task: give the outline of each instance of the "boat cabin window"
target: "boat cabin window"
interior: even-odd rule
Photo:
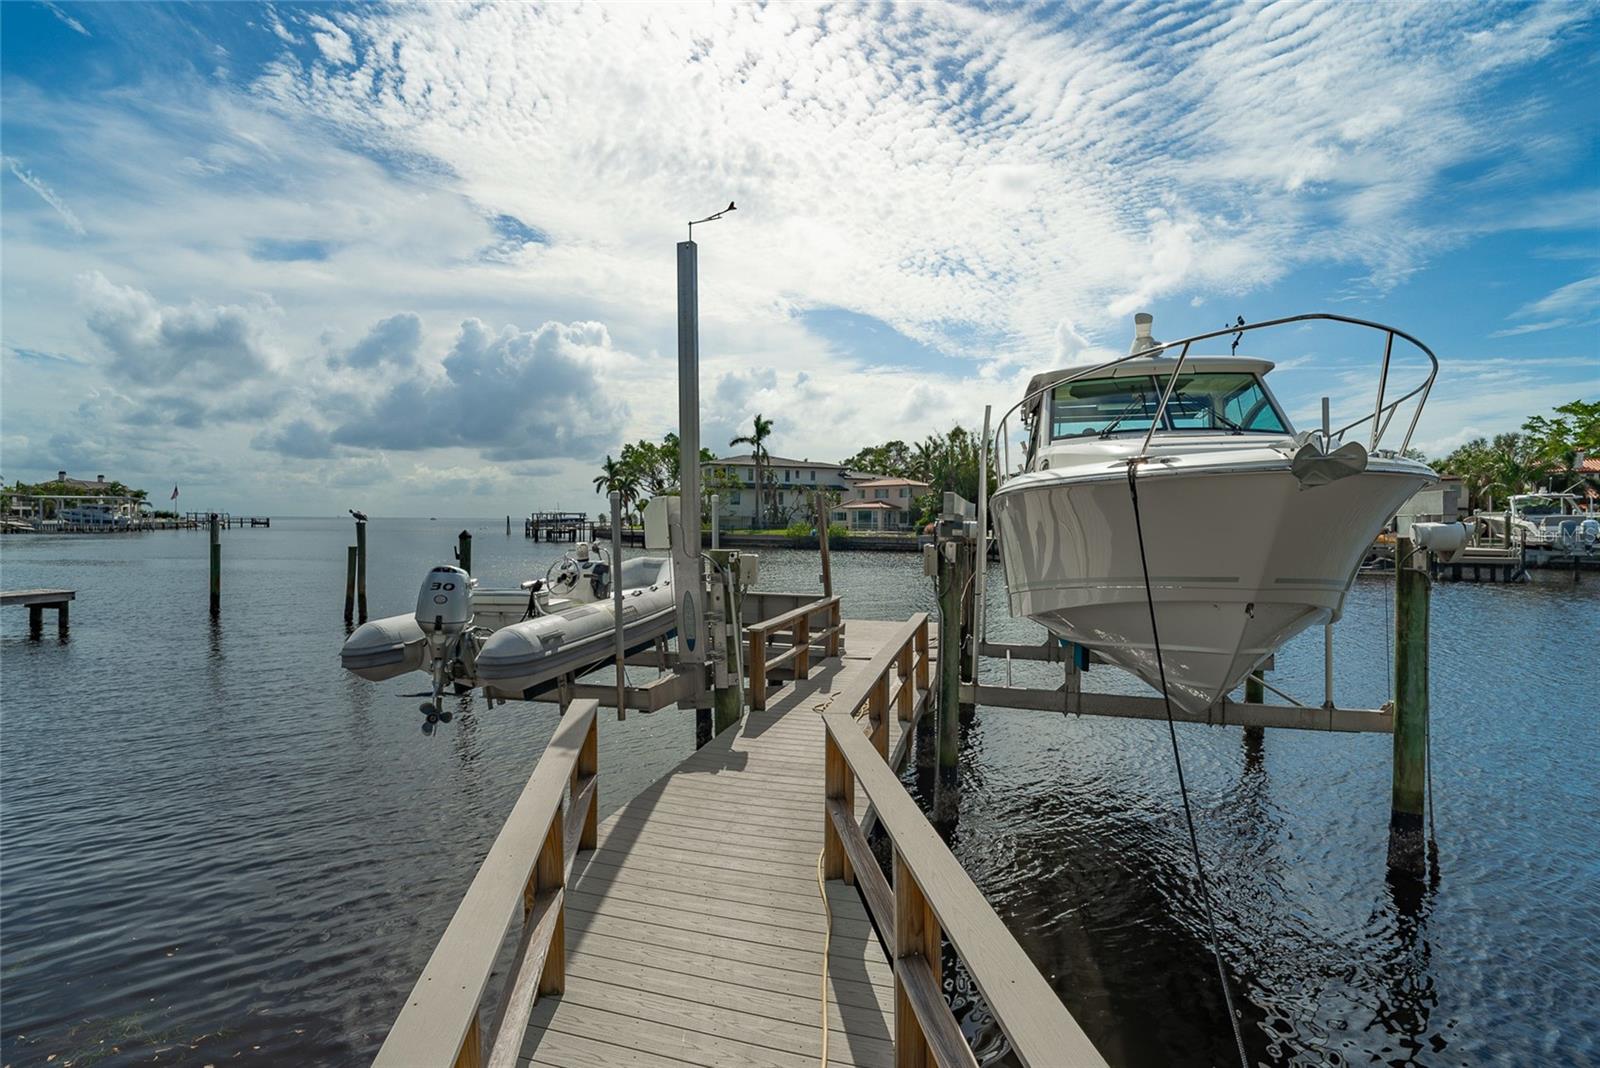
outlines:
[[[1051,409],[1051,440],[1149,429],[1171,376],[1129,376],[1117,378],[1087,379],[1063,383],[1053,390]],[[1254,374],[1239,372],[1201,372],[1182,375],[1173,391],[1162,421],[1162,430],[1207,430],[1287,433],[1287,425]]]
[[[1051,438],[1058,439],[1120,431],[1148,430],[1159,404],[1160,397],[1148,375],[1111,379],[1085,379],[1060,384],[1053,392],[1051,424]]]
[[[1288,429],[1254,374],[1240,372],[1222,373],[1201,373],[1181,375],[1168,403],[1167,421],[1172,429],[1235,430],[1285,433]],[[1160,376],[1159,389],[1166,390],[1170,376]]]

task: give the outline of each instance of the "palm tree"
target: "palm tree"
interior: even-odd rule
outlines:
[[[1490,447],[1490,486],[1504,491],[1507,496],[1535,490],[1555,472],[1557,466],[1554,460],[1542,451],[1538,444],[1527,436],[1515,432],[1495,436]]]
[[[625,510],[637,497],[638,491],[638,481],[626,465],[607,454],[602,467],[602,474],[592,479],[597,493],[615,491],[619,492]]]
[[[759,412],[754,415],[752,434],[736,436],[729,441],[730,446],[745,444],[752,446],[756,492],[756,529],[763,529],[763,497],[765,489],[763,470],[769,456],[764,441],[772,432],[772,421],[763,417]]]

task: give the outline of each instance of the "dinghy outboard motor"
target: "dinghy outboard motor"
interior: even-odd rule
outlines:
[[[453,677],[452,667],[459,658],[461,638],[471,629],[474,618],[471,589],[473,581],[465,570],[450,566],[437,566],[428,573],[418,595],[414,619],[425,635],[431,657],[434,683],[432,701],[422,704],[421,709],[430,724],[437,719],[449,720],[451,715],[440,706],[445,683]]]

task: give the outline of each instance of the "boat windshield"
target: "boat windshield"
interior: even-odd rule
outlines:
[[[1575,498],[1567,498],[1540,495],[1523,497],[1514,502],[1514,509],[1519,515],[1530,516],[1539,516],[1560,515],[1564,513],[1563,500],[1571,499],[1575,502]]]
[[[1162,420],[1163,430],[1219,430],[1231,432],[1287,433],[1287,425],[1255,375],[1242,372],[1199,372],[1180,376]],[[1055,387],[1052,399],[1051,437],[1055,439],[1149,430],[1170,376],[1140,376],[1070,381]]]

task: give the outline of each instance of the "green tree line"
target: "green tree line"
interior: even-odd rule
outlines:
[[[1600,457],[1600,404],[1579,399],[1554,409],[1552,415],[1535,415],[1526,420],[1519,431],[1472,439],[1448,454],[1437,466],[1444,473],[1459,476],[1468,498],[1467,507],[1492,510],[1494,502],[1516,494],[1545,489],[1568,491],[1600,487],[1600,478],[1578,471],[1584,457]]]

